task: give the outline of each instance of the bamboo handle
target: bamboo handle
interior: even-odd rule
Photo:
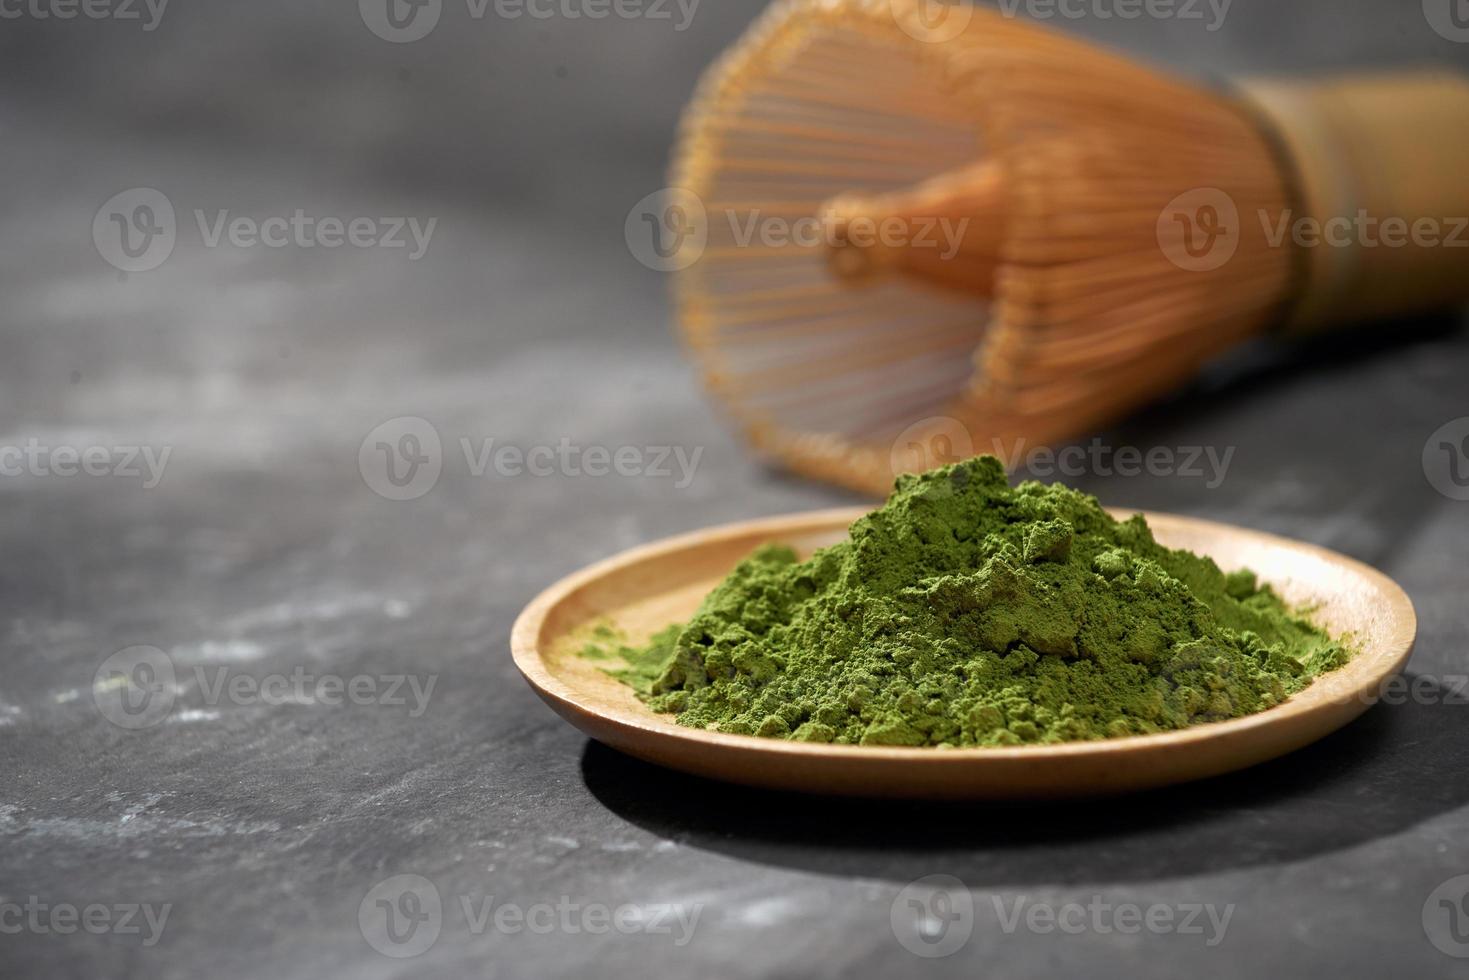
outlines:
[[[1469,300],[1469,80],[1452,73],[1414,72],[1340,78],[1319,82],[1248,82],[1241,86],[1246,103],[1261,114],[1278,141],[1295,182],[1295,205],[1286,216],[1259,216],[1268,236],[1286,235],[1280,246],[1295,248],[1301,285],[1287,325],[1306,329],[1440,308]]]

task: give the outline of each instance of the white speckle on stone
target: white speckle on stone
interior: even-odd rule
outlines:
[[[794,917],[800,910],[800,903],[793,898],[783,896],[756,900],[739,909],[737,914],[740,922],[747,925],[758,927],[779,925]]]
[[[174,713],[168,720],[172,723],[190,723],[216,720],[222,716],[218,710],[206,709],[185,709]]]
[[[250,661],[259,659],[267,653],[267,648],[261,644],[244,640],[232,639],[230,640],[206,640],[196,645],[176,646],[170,651],[170,656],[176,660],[187,663],[210,662]]]

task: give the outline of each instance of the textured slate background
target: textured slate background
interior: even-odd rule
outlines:
[[[1411,668],[1441,692],[1423,702],[1381,707],[1308,751],[1230,778],[1111,803],[973,807],[836,803],[728,789],[659,771],[589,743],[540,704],[510,665],[506,636],[518,608],[555,577],[631,544],[721,521],[851,501],[850,496],[768,472],[743,453],[700,393],[668,334],[662,281],[627,255],[621,225],[631,204],[657,187],[677,110],[699,70],[757,11],[755,2],[704,3],[684,32],[666,20],[471,19],[454,3],[428,39],[398,46],[373,37],[349,3],[173,3],[152,32],[130,21],[0,20],[0,444],[172,448],[159,486],[121,477],[5,476],[0,496],[0,971],[12,976],[296,977],[686,975],[1225,976],[1242,974],[1465,975],[1467,966],[1428,941],[1424,904],[1439,883],[1469,871],[1469,708],[1447,692],[1466,672],[1469,505],[1434,491],[1420,459],[1431,432],[1468,412],[1469,336],[1448,316],[1300,349],[1252,351],[1105,436],[1110,445],[1235,448],[1225,479],[1082,477],[1106,502],[1206,515],[1317,541],[1378,565],[1411,592],[1422,624]],[[1199,74],[1451,60],[1464,65],[1469,50],[1429,31],[1418,4],[1236,1],[1219,32],[1181,21],[1073,21],[1067,27]],[[261,217],[303,208],[315,214],[439,217],[423,259],[378,249],[205,248],[187,216],[195,208]],[[688,487],[670,478],[472,476],[456,447],[460,438],[504,444],[674,445],[703,454]],[[995,901],[1234,905],[1225,940],[1210,948],[1199,935],[1004,932]],[[692,942],[666,935],[474,933],[458,900],[700,906]],[[193,668],[235,676],[412,674],[437,681],[427,706],[203,703]],[[162,189],[181,213],[179,245],[160,269],[124,276],[101,260],[88,231],[101,202],[135,185]],[[360,476],[357,451],[372,427],[401,414],[430,419],[449,450],[438,485],[415,501],[384,500]],[[164,722],[132,732],[104,720],[90,690],[104,657],[139,643],[166,650],[185,686]],[[439,939],[416,960],[380,956],[359,931],[358,909],[375,883],[404,872],[431,879],[445,903]],[[897,942],[889,915],[905,884],[933,873],[959,877],[974,899],[973,936],[949,958],[919,959]],[[50,904],[172,903],[161,940],[146,949],[137,935],[42,934],[3,911],[32,897]]]

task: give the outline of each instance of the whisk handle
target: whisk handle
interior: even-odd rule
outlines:
[[[1281,150],[1293,187],[1294,206],[1282,216],[1260,216],[1267,234],[1296,252],[1301,284],[1287,325],[1307,329],[1440,308],[1469,300],[1469,79],[1446,71],[1417,71],[1341,77],[1322,81],[1252,81],[1240,85],[1246,104],[1262,116]]]

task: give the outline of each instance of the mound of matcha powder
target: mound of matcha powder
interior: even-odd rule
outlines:
[[[617,649],[626,666],[612,669],[657,711],[675,713],[680,724],[734,733],[842,744],[922,746],[986,746],[1083,740],[1156,732],[1245,715],[1271,707],[1347,660],[1348,652],[1244,570],[1225,574],[1208,558],[1159,546],[1141,517],[1119,522],[1105,513],[1095,498],[1063,486],[1027,482],[1011,488],[999,460],[986,456],[927,473],[900,477],[886,505],[852,524],[849,538],[800,561],[789,548],[768,545],[745,560],[707,597],[689,623],[660,632],[646,647]]]

